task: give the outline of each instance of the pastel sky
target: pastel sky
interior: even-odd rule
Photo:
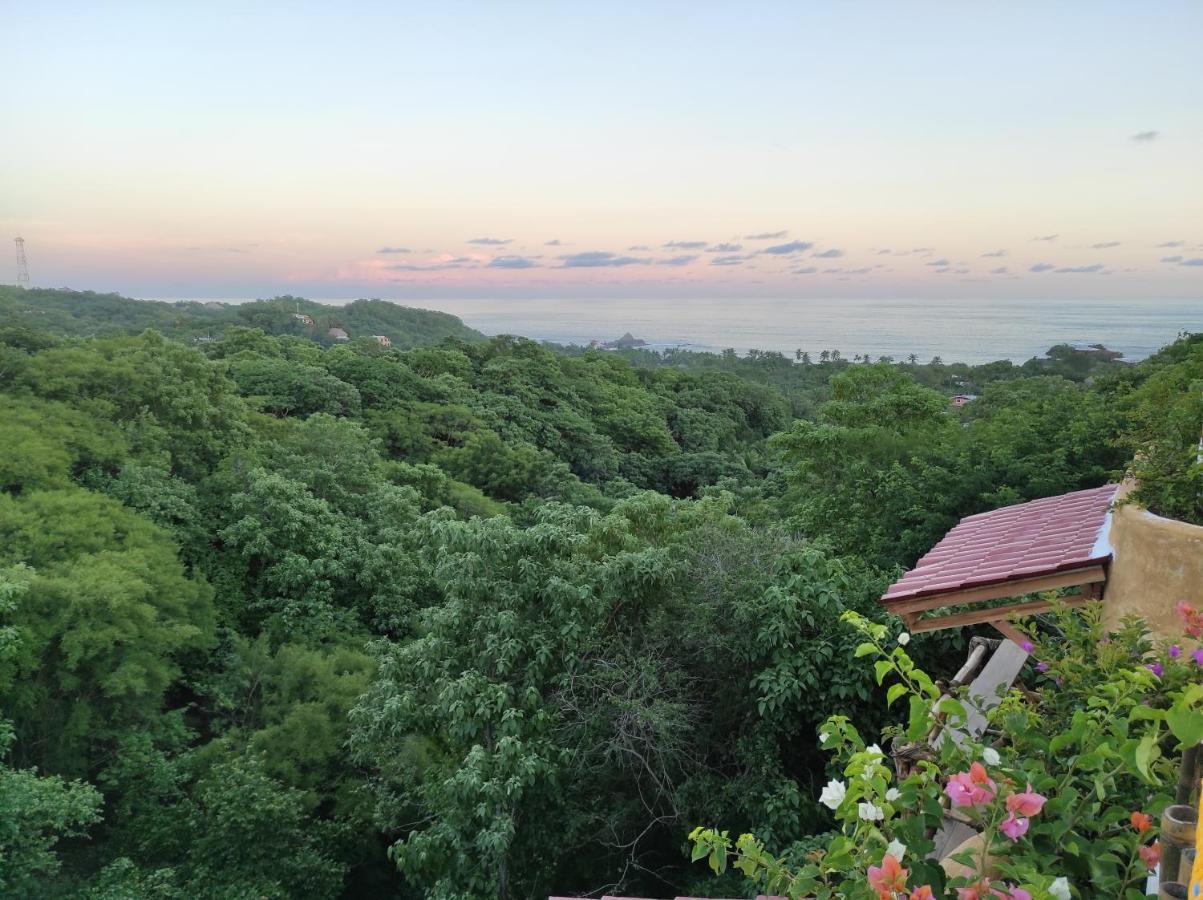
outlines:
[[[277,3],[45,2],[6,6],[0,120],[0,235],[24,235],[34,283],[162,297],[242,297],[294,293],[316,297],[727,296],[1193,297],[1203,293],[1203,5],[1197,2],[934,2]]]

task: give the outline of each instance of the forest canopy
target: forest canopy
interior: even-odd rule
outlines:
[[[1150,504],[1196,521],[1203,340],[1189,335],[1141,364],[1061,351],[1020,366],[822,359],[587,350],[477,334],[452,317],[370,300],[335,308],[287,297],[238,306],[144,303],[109,295],[0,288],[0,888],[6,896],[530,898],[552,892],[688,893],[719,888],[689,866],[686,835],[697,822],[720,822],[801,854],[833,821],[815,799],[828,774],[815,729],[832,712],[872,729],[889,718],[864,668],[849,665],[857,638],[837,624],[847,610],[881,621],[880,592],[963,515],[1117,479],[1142,447]],[[915,638],[915,657],[936,668],[958,658],[965,635]],[[969,391],[979,397],[957,410],[948,398]]]

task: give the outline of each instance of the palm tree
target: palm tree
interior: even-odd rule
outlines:
[[[800,348],[795,350],[795,357],[796,361],[802,361],[803,352]]]
[[[937,366],[943,365],[942,358],[938,355],[932,357],[930,365]]]
[[[800,358],[802,363],[807,366],[812,364],[810,353],[803,351]]]
[[[825,363],[829,361],[831,354],[829,350],[822,350],[819,357],[821,363]]]
[[[912,366],[916,364],[918,359],[917,354],[911,352],[907,358],[908,363]]]
[[[831,359],[833,362],[841,360],[841,355],[839,349],[831,350]]]

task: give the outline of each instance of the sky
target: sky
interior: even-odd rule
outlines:
[[[238,298],[289,293],[315,297],[904,297],[1203,298],[1203,5],[1196,2],[640,3],[73,3],[45,0],[7,6],[0,106],[0,235],[24,237],[33,285],[119,291],[133,296]],[[0,283],[16,280],[12,262],[0,266]]]

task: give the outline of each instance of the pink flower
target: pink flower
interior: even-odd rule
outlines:
[[[990,888],[987,882],[979,882],[971,886],[957,888],[957,900],[981,900],[989,896]]]
[[[955,774],[951,776],[945,790],[954,806],[981,806],[993,800],[997,792],[997,787],[989,777],[985,769],[980,763],[975,761],[971,766],[969,772]]]
[[[1029,782],[1026,791],[1015,793],[1008,797],[1006,803],[1009,812],[1024,817],[1028,817],[1040,814],[1047,798],[1034,792]]]
[[[998,897],[1008,900],[1032,900],[1032,895],[1025,889],[1017,887],[1006,888],[1002,893],[996,892]]]
[[[935,896],[932,889],[929,885],[924,885],[913,889],[907,900],[935,900]]]
[[[1135,831],[1139,834],[1143,834],[1148,831],[1152,824],[1152,820],[1150,816],[1142,812],[1135,811],[1130,814],[1130,822]]]
[[[1025,817],[1016,817],[1013,812],[1000,824],[1000,829],[1012,842],[1016,841],[1028,831],[1029,825],[1029,819]]]
[[[990,802],[994,796],[989,789],[974,784],[968,773],[959,773],[951,776],[945,790],[953,805],[959,807],[970,807],[983,805]]]
[[[1176,612],[1183,622],[1186,633],[1192,637],[1198,638],[1203,637],[1203,614],[1196,610],[1188,604],[1180,602],[1176,606]]]
[[[888,900],[894,896],[895,892],[905,891],[908,872],[892,854],[886,853],[883,858],[881,866],[868,866],[868,880],[871,887],[878,892],[879,897]]]
[[[1138,847],[1138,852],[1141,858],[1149,869],[1152,870],[1156,868],[1160,861],[1160,848],[1159,841],[1154,841],[1152,845]]]

